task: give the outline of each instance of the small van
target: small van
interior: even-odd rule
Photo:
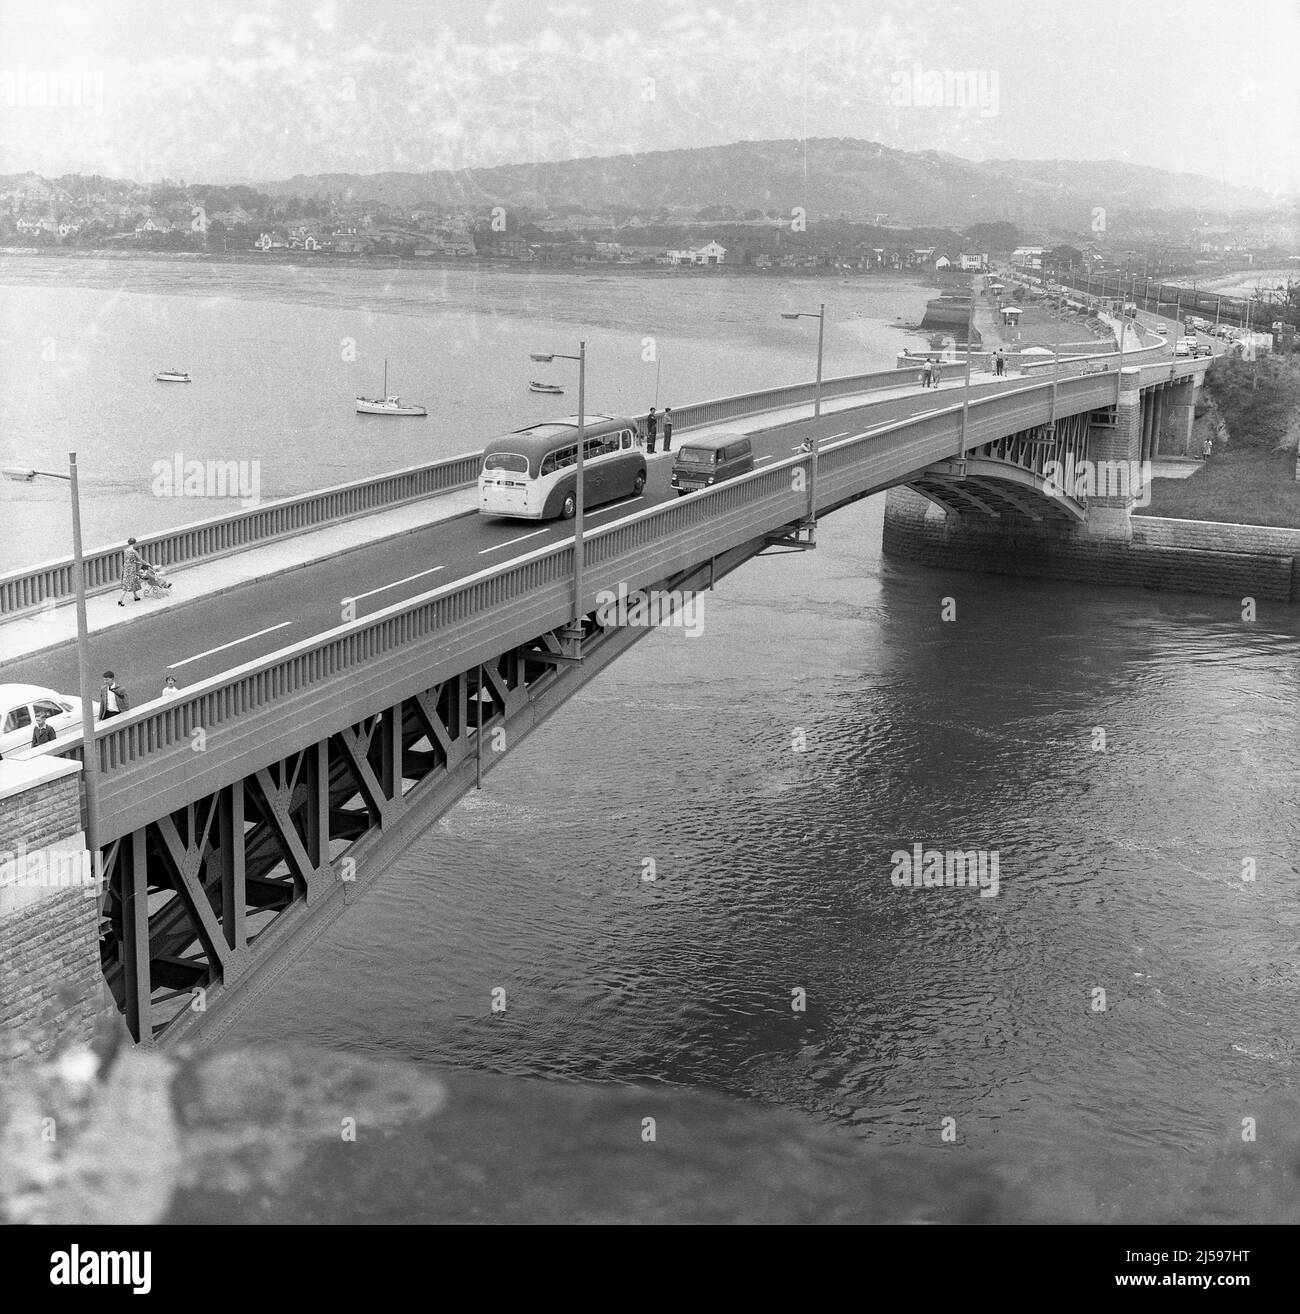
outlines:
[[[688,439],[675,451],[670,482],[680,496],[753,471],[754,463],[750,439],[741,433],[720,432]]]

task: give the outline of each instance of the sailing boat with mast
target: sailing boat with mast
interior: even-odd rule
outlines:
[[[388,360],[384,359],[384,383],[382,397],[374,398],[356,397],[356,412],[362,414],[424,417],[428,415],[425,406],[413,404],[403,404],[400,397],[389,395],[387,390]]]

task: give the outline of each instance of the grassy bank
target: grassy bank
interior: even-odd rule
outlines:
[[[1153,482],[1151,506],[1136,509],[1133,514],[1196,520],[1300,528],[1300,483],[1295,480],[1295,453],[1242,448],[1217,454],[1204,466],[1187,479],[1157,479]]]
[[[1207,413],[1198,423],[1222,421],[1223,434],[1215,443],[1213,458],[1189,478],[1180,480],[1156,479],[1153,484],[1151,506],[1136,513],[1177,518],[1300,528],[1300,482],[1296,478],[1296,438],[1300,428],[1300,371],[1293,358],[1263,357],[1254,363],[1234,356],[1219,357],[1207,374],[1203,404]]]

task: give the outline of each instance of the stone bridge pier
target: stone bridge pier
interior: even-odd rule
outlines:
[[[1111,412],[1097,412],[1089,419],[1088,458],[1095,472],[1108,472],[1094,481],[1088,492],[1086,523],[1074,532],[1084,537],[1129,542],[1132,538],[1131,511],[1141,494],[1141,463],[1148,455],[1153,409],[1140,390],[1140,369],[1130,368],[1121,372],[1117,404]]]
[[[1173,383],[1164,384],[1152,391],[1157,411],[1154,430],[1155,444],[1151,455],[1198,457],[1202,454],[1195,449],[1193,435],[1198,378],[1194,377]]]
[[[1086,455],[1065,461],[1065,480],[1083,511],[1082,517],[1002,511],[981,515],[975,500],[945,502],[934,495],[935,466],[888,492],[882,545],[886,554],[949,570],[964,570],[1238,596],[1251,595],[1285,599],[1291,595],[1291,558],[1275,551],[1233,550],[1168,536],[1152,541],[1152,527],[1182,523],[1139,518],[1137,535],[1132,510],[1150,503],[1145,463],[1163,455],[1190,455],[1198,374],[1186,380],[1165,380],[1142,388],[1140,368],[1123,369],[1113,404],[1086,414]],[[1043,489],[1039,502],[1050,503],[1050,490]]]

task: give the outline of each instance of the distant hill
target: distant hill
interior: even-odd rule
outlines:
[[[811,220],[822,215],[860,219],[886,213],[895,224],[963,227],[975,222],[1005,220],[1023,226],[1087,232],[1094,207],[1106,207],[1111,231],[1177,212],[1192,214],[1278,210],[1278,199],[1204,178],[1113,161],[991,161],[978,164],[940,151],[908,152],[853,138],[739,142],[723,146],[430,173],[325,174],[258,184],[270,196],[350,195],[352,199],[404,206],[516,206],[546,212],[570,206],[592,215],[614,208],[641,210],[651,206],[697,209],[714,205],[786,213],[801,205]]]
[[[1279,200],[1259,191],[1227,185],[1206,177],[1118,161],[1034,160],[991,160],[979,167],[1010,180],[1066,191],[1084,197],[1095,197],[1094,204],[1116,208],[1126,204],[1145,211],[1260,212],[1278,209]]]

